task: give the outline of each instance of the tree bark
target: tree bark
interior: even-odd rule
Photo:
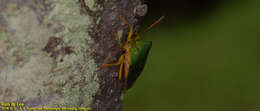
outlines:
[[[123,82],[117,79],[119,67],[110,67],[102,69],[98,67],[106,62],[113,62],[117,61],[119,54],[107,61],[104,60],[115,50],[120,48],[112,32],[118,32],[120,37],[124,40],[125,36],[128,28],[124,26],[119,17],[120,12],[134,28],[137,32],[141,20],[147,10],[147,6],[139,0],[0,0],[0,102],[17,102],[24,103],[26,107],[90,107],[92,111],[120,111],[122,104],[122,99],[124,91],[124,87]]]

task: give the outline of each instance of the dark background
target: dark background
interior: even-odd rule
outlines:
[[[142,26],[143,30],[161,16],[164,15],[165,19],[150,31],[145,33],[141,33],[141,39],[149,41],[153,41],[153,46],[143,73],[132,88],[127,92],[124,101],[124,111],[260,111],[260,55],[259,50],[260,36],[260,0],[254,0],[192,0],[146,0],[149,5],[149,11]]]

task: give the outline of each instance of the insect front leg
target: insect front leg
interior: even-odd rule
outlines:
[[[120,19],[129,26],[129,31],[127,39],[127,41],[130,41],[132,36],[133,36],[134,32],[134,30],[131,24],[128,23],[126,19],[122,16],[122,13],[120,13]]]

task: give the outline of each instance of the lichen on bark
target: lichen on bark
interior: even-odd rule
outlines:
[[[122,104],[122,99],[124,91],[123,81],[118,80],[118,67],[112,67],[104,69],[97,68],[104,63],[106,58],[114,49],[110,46],[116,46],[113,48],[119,48],[116,40],[112,32],[116,30],[123,41],[126,34],[124,25],[118,16],[121,13],[133,27],[136,32],[139,26],[139,22],[147,11],[140,0],[0,0],[0,102],[4,101],[9,102],[13,101],[24,102],[26,106],[33,107],[39,106],[50,107],[91,107],[92,111],[120,111]],[[118,53],[111,61],[116,60],[120,53]]]
[[[89,35],[88,31],[93,22],[93,17],[85,14],[80,14],[80,8],[78,2],[74,0],[46,0],[44,2],[49,4],[52,9],[48,11],[41,21],[37,18],[39,7],[44,7],[43,4],[38,4],[33,8],[26,4],[21,5],[18,0],[5,3],[6,7],[1,13],[1,14],[5,21],[6,26],[1,26],[3,30],[2,29],[0,40],[1,46],[0,44],[1,53],[0,57],[5,65],[1,67],[0,74],[0,91],[1,101],[22,101],[28,104],[26,106],[37,106],[42,105],[52,107],[62,106],[65,107],[86,107],[90,105],[96,92],[99,87],[97,75],[96,73],[97,67],[93,59],[90,55],[91,49],[89,48],[94,42]],[[6,1],[1,1],[2,4]]]

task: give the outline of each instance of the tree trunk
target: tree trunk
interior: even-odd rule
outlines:
[[[115,62],[120,54],[106,61],[104,60],[115,50],[120,48],[112,32],[115,31],[119,32],[119,36],[124,39],[125,34],[121,32],[127,32],[128,27],[123,27],[123,24],[119,17],[120,12],[134,28],[136,32],[139,26],[140,20],[145,14],[147,10],[146,4],[142,4],[141,0],[0,0],[0,102],[5,103],[15,102],[24,103],[24,107],[46,107],[50,108],[65,107],[90,107],[92,111],[120,111],[122,104],[122,98],[124,91],[124,86],[122,81],[117,79],[119,67],[110,67],[102,69],[98,67],[106,62]]]

